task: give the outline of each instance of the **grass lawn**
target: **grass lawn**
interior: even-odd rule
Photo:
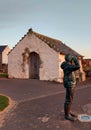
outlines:
[[[0,111],[2,111],[9,105],[9,101],[8,97],[0,95]]]

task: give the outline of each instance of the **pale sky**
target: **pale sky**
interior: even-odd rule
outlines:
[[[20,39],[28,32],[28,29],[32,28],[34,31],[53,38],[60,40],[67,45],[79,53],[87,58],[91,58],[91,0],[0,0],[0,45],[4,45],[8,44],[11,48],[15,46]]]

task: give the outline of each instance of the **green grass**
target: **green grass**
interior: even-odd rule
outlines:
[[[3,111],[9,104],[9,99],[5,96],[0,95],[0,111]]]
[[[0,73],[0,77],[8,78],[8,74],[6,73]]]

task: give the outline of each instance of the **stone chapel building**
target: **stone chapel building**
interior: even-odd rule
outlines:
[[[59,40],[54,39],[43,35],[33,31],[34,30],[30,29],[29,30],[26,35],[22,38],[10,52],[8,56],[8,72],[9,78],[13,78],[30,79],[37,79],[42,80],[53,81],[62,82],[63,80],[63,72],[61,68],[60,69],[60,65],[64,60],[65,54],[70,53],[73,55],[75,55],[79,58],[80,66],[79,76],[81,73],[81,80],[83,81],[85,80],[85,76],[83,70],[81,60],[83,57],[75,51],[66,45],[64,44]]]

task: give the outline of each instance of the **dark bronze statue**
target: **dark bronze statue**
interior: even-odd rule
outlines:
[[[64,107],[65,119],[73,121],[76,120],[77,116],[71,112],[71,107],[73,99],[75,89],[76,85],[76,80],[75,76],[74,71],[78,70],[80,67],[78,59],[74,56],[74,57],[69,54],[68,53],[65,57],[65,61],[61,64],[61,68],[62,68],[64,73],[63,82],[64,86],[66,89],[66,93]]]

